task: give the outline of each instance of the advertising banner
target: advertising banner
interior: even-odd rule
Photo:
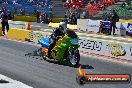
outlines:
[[[95,33],[99,32],[100,22],[102,20],[89,20],[87,28],[88,29],[87,32],[91,32]]]
[[[78,30],[86,32],[88,29],[87,27],[89,22],[89,19],[78,19],[77,22],[77,28]]]
[[[132,43],[127,43],[112,41],[98,39],[86,38],[80,38],[79,43],[80,47],[80,51],[89,52],[89,53],[93,53],[106,56],[110,56],[116,58],[120,58],[128,60],[131,60],[132,58]]]
[[[78,30],[81,30],[85,32],[91,32],[95,33],[99,32],[99,28],[100,22],[102,20],[98,20],[84,19],[78,19],[77,22],[77,26]]]
[[[120,35],[124,30],[125,29],[121,29],[121,22],[117,22],[116,25],[115,34]],[[113,33],[113,30],[112,31]]]

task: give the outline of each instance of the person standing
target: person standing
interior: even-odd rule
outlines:
[[[39,10],[38,9],[36,13],[37,23],[41,22],[40,21],[40,18],[39,20],[40,14]]]
[[[120,21],[119,20],[119,17],[115,11],[114,9],[112,12],[112,14],[110,18],[110,27],[109,34],[110,36],[113,28],[113,36],[115,34],[116,22]]]
[[[5,26],[8,33],[9,28],[8,19],[8,12],[7,14],[6,9],[3,9],[3,10],[1,14],[2,23],[1,21],[2,27],[2,31],[4,36],[5,34]]]
[[[64,21],[64,22],[68,23],[68,16],[67,12],[65,12]]]

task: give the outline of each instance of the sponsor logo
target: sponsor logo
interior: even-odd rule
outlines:
[[[115,56],[125,56],[126,52],[125,50],[121,45],[117,44],[108,44],[107,47],[110,53]]]
[[[90,50],[101,51],[102,46],[102,42],[95,41],[91,40],[79,39],[79,44],[81,48],[89,49]]]
[[[97,25],[89,25],[87,26],[94,27],[100,27]]]

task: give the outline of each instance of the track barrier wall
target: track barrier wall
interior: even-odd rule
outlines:
[[[110,40],[97,39],[91,38],[82,38],[80,37],[79,43],[80,47],[80,51],[87,52],[91,54],[99,55],[102,56],[114,58],[118,59],[122,59],[124,60],[131,61],[132,63],[132,43],[122,42]]]
[[[20,40],[25,41],[29,40],[29,33],[32,31],[28,30],[18,29],[12,28],[14,29],[10,29],[7,34],[6,37],[10,39]]]
[[[111,58],[115,58],[117,60],[123,60],[127,61],[132,62],[132,42],[123,42],[115,40],[108,40],[97,38],[90,38],[90,36],[88,37],[87,35],[87,37],[77,33],[78,34],[80,39],[79,38],[79,42],[80,48],[79,47],[80,52],[92,54],[106,57]],[[47,33],[45,32],[41,32],[34,31],[30,32],[30,40],[35,43],[37,44],[39,39],[41,39],[43,37],[47,37],[52,33],[48,32]]]

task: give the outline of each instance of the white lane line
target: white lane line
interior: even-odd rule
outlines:
[[[27,85],[19,81],[15,80],[12,79],[6,76],[0,74],[0,80],[4,80],[10,82],[8,83],[0,83],[0,88],[34,88],[32,87]]]

